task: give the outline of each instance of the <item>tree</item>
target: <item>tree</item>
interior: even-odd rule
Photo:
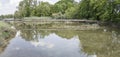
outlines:
[[[61,12],[63,15],[67,9],[74,6],[76,2],[73,0],[61,0],[56,3],[55,4],[53,7],[53,13],[56,13]]]
[[[90,16],[90,7],[89,3],[90,5],[90,0],[82,0],[79,4],[77,12],[79,12],[75,14],[74,17],[77,18],[84,18],[88,19]]]
[[[70,7],[72,8],[68,8],[65,12],[65,14],[66,18],[70,19],[75,18],[73,16],[76,12],[76,7]]]
[[[38,16],[38,17],[45,16],[49,16],[57,18],[65,18],[72,19],[70,18],[79,19],[85,19],[92,20],[107,21],[116,22],[120,20],[120,0],[80,0],[82,1],[78,3],[76,2],[74,1],[76,0],[61,0],[54,4],[53,5],[47,2],[44,2],[40,1],[39,4],[37,0],[24,0],[20,2],[18,7],[18,11],[15,12],[15,17],[23,17]]]
[[[31,8],[31,16],[36,16],[37,12],[37,8],[38,2],[37,0],[33,0]]]
[[[9,18],[13,18],[13,14],[8,14],[4,15],[0,15],[0,19]]]
[[[18,11],[14,14],[18,14],[19,16],[26,17],[30,17],[32,9],[33,3],[33,2],[37,0],[24,0],[20,2],[18,7]]]
[[[36,13],[37,11],[36,15],[39,16],[51,16],[52,15],[51,12],[51,5],[47,2],[39,2],[39,4],[36,9],[37,9]]]

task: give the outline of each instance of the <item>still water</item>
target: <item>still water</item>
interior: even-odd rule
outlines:
[[[0,42],[5,42],[1,44],[0,45],[0,57],[120,57],[120,33],[118,28],[118,30],[105,27],[104,28],[88,30],[75,30],[70,29],[60,30],[61,29],[54,30],[50,30],[44,29],[46,30],[40,30],[39,27],[41,25],[18,25],[20,26],[15,25],[13,26],[17,29],[16,35],[15,33],[14,37],[9,37],[9,39]],[[36,26],[37,28],[38,29],[33,29],[33,26]]]

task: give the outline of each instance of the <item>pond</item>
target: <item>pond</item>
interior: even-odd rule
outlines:
[[[79,30],[75,29],[74,31],[73,27],[71,30],[69,26],[68,25],[69,29],[62,29],[60,28],[54,29],[50,27],[47,30],[48,26],[49,26],[53,26],[53,25],[49,25],[45,27],[40,27],[43,25],[35,24],[31,24],[29,25],[24,23],[22,24],[14,24],[13,26],[16,30],[17,32],[15,36],[11,38],[10,36],[9,39],[2,41],[5,43],[0,43],[0,57],[120,57],[120,31],[119,29],[115,29],[106,27],[103,27],[95,29],[85,29],[86,27],[86,25],[84,29],[86,30]],[[54,26],[55,27],[57,26],[60,27],[58,25]],[[0,40],[1,42],[1,38]]]

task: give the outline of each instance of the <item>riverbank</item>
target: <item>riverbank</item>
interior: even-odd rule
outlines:
[[[16,32],[16,30],[12,28],[11,29],[11,25],[2,21],[0,21],[0,35],[1,37],[0,38],[5,38],[14,37],[14,36]]]
[[[53,19],[49,17],[26,17],[22,19],[14,19],[16,20],[12,19],[6,19],[3,21],[10,22],[14,22],[15,20],[15,24],[16,23],[20,22],[18,23],[32,24],[46,24],[59,23],[64,23],[69,24],[73,23],[71,24],[76,23],[80,23],[93,24],[97,24],[102,26],[106,26],[116,28],[120,28],[120,23],[116,22],[118,23],[114,22],[110,22],[108,21],[106,22],[94,20],[89,20],[83,19],[85,20],[81,19]]]
[[[120,26],[120,23],[112,22],[100,22],[99,25],[102,26],[110,27],[114,28],[118,28],[119,30]]]

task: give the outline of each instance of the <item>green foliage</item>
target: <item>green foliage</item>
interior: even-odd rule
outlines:
[[[8,18],[12,18],[15,17],[11,14],[7,14],[9,15],[2,15],[1,14],[0,19]]]
[[[106,21],[113,21],[117,18],[119,18],[120,14],[119,16],[120,12],[120,8],[119,10],[120,6],[120,1],[118,0],[112,0],[114,1],[110,0],[98,0],[100,1],[96,0],[81,0],[80,4],[79,2],[79,8],[78,6],[77,12],[74,16],[75,18],[84,19],[82,18],[88,19],[92,19]]]
[[[76,3],[74,0],[61,0],[56,3],[55,4],[53,7],[53,13],[56,13],[61,12],[63,15],[67,9],[72,7],[77,4]]]
[[[61,0],[54,4],[53,5],[47,2],[41,2],[43,1],[38,2],[37,0],[24,0],[20,2],[18,7],[18,11],[15,12],[15,17],[19,17],[20,18],[25,17],[36,16],[40,17],[45,16],[50,16],[54,18],[62,18],[73,19],[71,18],[76,19],[87,19],[92,20],[90,19],[94,20],[107,21],[119,21],[120,15],[120,0],[82,0],[78,3],[79,2],[75,2],[75,0]]]
[[[36,15],[39,16],[51,16],[51,5],[47,2],[40,2],[36,9],[37,9],[36,13],[37,11]]]
[[[15,17],[17,18],[28,17],[32,15],[30,14],[34,15],[35,13],[35,12],[31,10],[35,9],[36,1],[37,0],[24,0],[20,2],[18,7],[18,11],[15,12]]]
[[[54,13],[53,12],[52,17],[56,19],[61,19],[66,18],[65,15],[60,12],[56,13]]]
[[[72,16],[75,14],[76,10],[76,8],[74,7],[70,7],[72,8],[68,8],[65,12],[65,15],[67,19],[71,19],[75,17]]]

